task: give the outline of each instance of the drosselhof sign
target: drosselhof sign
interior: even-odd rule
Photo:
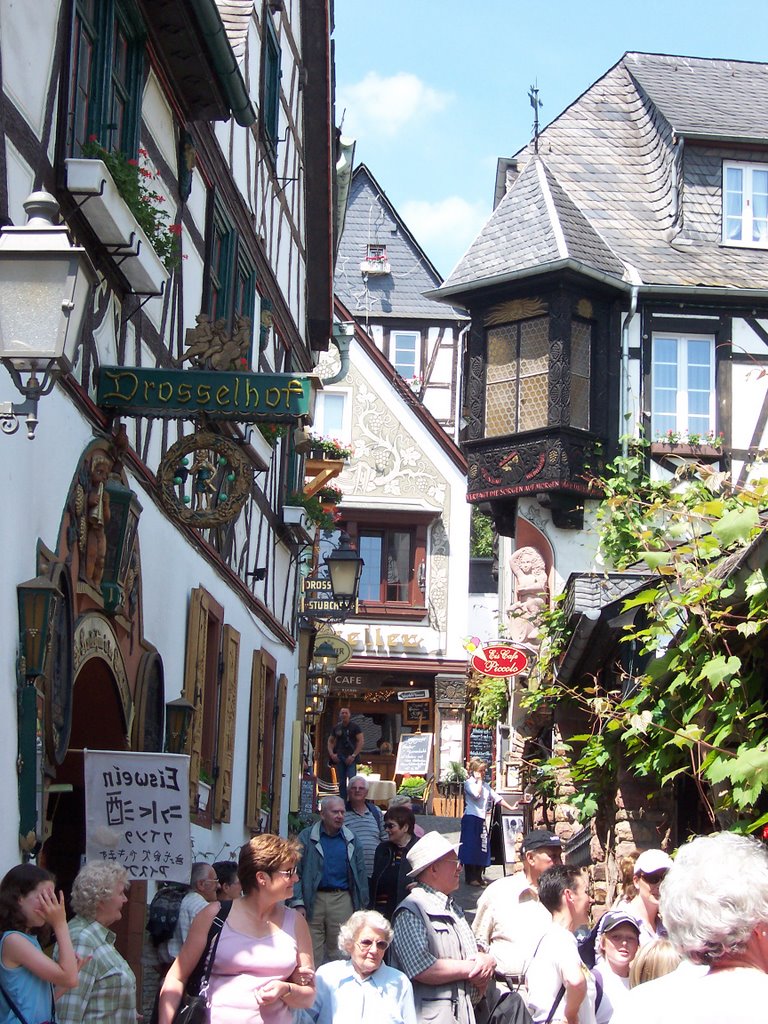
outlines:
[[[494,677],[504,677],[524,672],[528,666],[528,657],[525,651],[506,641],[498,641],[496,642],[489,642],[474,651],[471,658],[472,667],[483,674]]]
[[[99,407],[117,410],[125,415],[147,415],[163,417],[186,417],[201,412],[212,418],[223,418],[246,422],[294,422],[310,413],[313,384],[312,378],[287,374],[272,374],[152,368],[104,366],[99,371],[97,397]]]

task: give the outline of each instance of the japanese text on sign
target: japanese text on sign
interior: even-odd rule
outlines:
[[[86,804],[86,859],[119,862],[127,871],[130,878],[188,881],[191,869],[191,854],[188,791],[189,758],[185,755],[116,751],[86,751],[84,757]]]

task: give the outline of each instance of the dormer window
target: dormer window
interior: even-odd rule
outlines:
[[[723,162],[723,217],[722,242],[727,245],[761,248],[768,248],[768,164]]]
[[[368,244],[365,258],[360,265],[361,273],[374,274],[387,274],[391,272],[391,268],[388,260],[386,244]]]

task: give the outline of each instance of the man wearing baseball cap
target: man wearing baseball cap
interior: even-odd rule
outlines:
[[[497,961],[496,977],[498,983],[503,984],[508,980],[513,987],[524,985],[524,970],[539,940],[551,922],[551,914],[539,903],[537,888],[539,879],[544,870],[561,861],[561,842],[558,836],[548,829],[534,829],[524,837],[521,847],[522,871],[495,881],[486,889],[479,900],[473,926],[474,933],[479,943],[485,946]]]
[[[428,832],[407,852],[407,860],[411,867],[407,877],[416,881],[416,886],[396,909],[393,918],[392,966],[401,969],[412,982],[418,1020],[429,1020],[431,1024],[475,1024],[474,1004],[479,1001],[494,973],[495,959],[480,950],[462,910],[450,897],[459,885],[460,867],[456,850],[444,836],[436,832]]]

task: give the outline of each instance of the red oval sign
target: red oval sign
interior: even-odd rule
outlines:
[[[528,666],[528,657],[525,651],[511,644],[504,642],[486,644],[474,652],[471,659],[472,667],[483,674],[494,677],[504,677],[524,672]]]

